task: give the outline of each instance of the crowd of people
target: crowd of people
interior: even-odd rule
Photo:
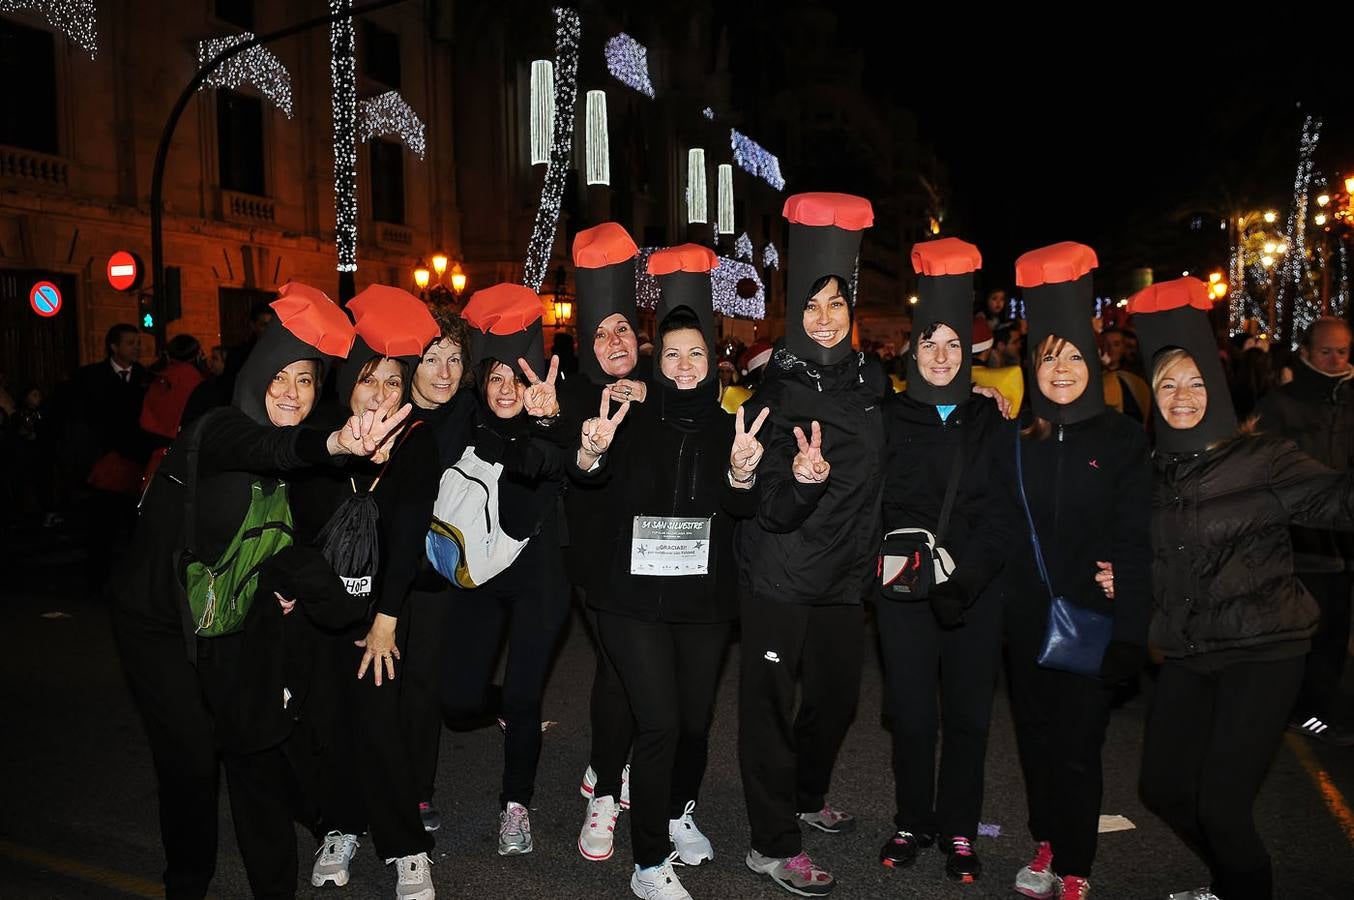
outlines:
[[[1013,321],[1000,291],[974,308],[979,249],[953,237],[916,245],[911,338],[890,357],[853,345],[855,260],[873,209],[859,196],[813,193],[789,197],[786,335],[739,349],[718,344],[710,288],[716,255],[697,244],[658,250],[646,262],[661,291],[649,352],[637,329],[634,240],[615,222],[581,231],[574,244],[580,349],[563,378],[558,354],[545,358],[539,297],[511,283],[476,291],[460,314],[430,309],[407,292],[375,284],[340,308],[317,289],[292,282],[256,318],[256,336],[203,375],[197,341],[176,337],[152,372],[136,364],[136,329],[110,331],[107,360],[81,370],[68,390],[85,405],[84,490],[113,520],[140,504],[125,567],[112,580],[115,638],[153,752],[169,897],[205,897],[216,867],[218,771],[222,765],[249,885],[258,897],[294,897],[299,869],[294,820],[317,836],[311,884],[344,886],[363,842],[394,868],[396,898],[433,900],[432,835],[441,825],[434,788],[443,722],[496,721],[505,738],[497,816],[497,853],[509,858],[568,835],[533,834],[530,813],[542,743],[542,701],[553,655],[577,597],[597,649],[578,851],[587,861],[609,860],[624,809],[631,833],[630,890],[644,900],[689,899],[675,866],[709,862],[717,852],[696,823],[721,663],[738,640],[738,751],[750,832],[746,868],[796,896],[824,896],[838,887],[827,863],[804,852],[803,828],[839,835],[858,823],[828,800],[838,753],[856,710],[869,622],[878,634],[896,790],[894,832],[881,836],[880,863],[901,871],[935,847],[950,878],[966,884],[985,877],[976,842],[991,712],[1003,651],[1029,812],[1030,862],[1003,877],[1028,898],[1089,897],[1103,779],[1100,758],[1116,686],[1160,667],[1143,740],[1142,797],[1209,865],[1211,884],[1171,895],[1184,900],[1272,898],[1272,869],[1251,810],[1286,727],[1344,744],[1333,706],[1348,643],[1354,498],[1350,328],[1338,318],[1317,321],[1283,383],[1253,401],[1257,420],[1237,418],[1228,366],[1209,323],[1207,286],[1189,277],[1151,286],[1129,301],[1132,330],[1093,323],[1095,251],[1075,242],[1034,249],[1016,262],[1025,318]],[[4,407],[18,441],[43,431],[40,397]],[[980,383],[976,370],[1025,366],[1014,398]]]

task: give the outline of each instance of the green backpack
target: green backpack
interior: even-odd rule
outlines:
[[[180,437],[185,442],[186,460],[182,480],[166,473],[169,478],[183,487],[183,551],[179,561],[187,596],[193,634],[198,637],[219,637],[241,632],[257,591],[260,568],[274,555],[293,544],[293,523],[286,484],[280,481],[267,488],[258,480],[251,483],[249,505],[244,518],[229,544],[216,562],[210,563],[196,558],[193,552],[196,530],[196,496],[199,450],[205,422],[215,411],[205,415]]]

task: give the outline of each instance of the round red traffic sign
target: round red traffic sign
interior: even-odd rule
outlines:
[[[141,261],[137,255],[128,251],[120,250],[115,252],[110,256],[107,267],[107,276],[110,286],[119,291],[125,291],[133,289],[141,283],[143,270]]]
[[[60,311],[62,304],[62,296],[58,286],[48,281],[39,281],[34,284],[30,291],[30,304],[35,313],[43,317],[53,317]]]

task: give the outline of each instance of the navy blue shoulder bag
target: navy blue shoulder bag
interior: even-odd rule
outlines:
[[[1078,605],[1060,596],[1054,596],[1024,486],[1020,430],[1016,429],[1016,478],[1029,527],[1036,566],[1050,596],[1049,616],[1044,640],[1036,661],[1041,667],[1093,677],[1099,677],[1105,651],[1112,637],[1114,618]]]

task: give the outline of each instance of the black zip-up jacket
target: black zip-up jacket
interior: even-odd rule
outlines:
[[[1052,433],[1043,439],[1030,435],[1022,436],[1022,479],[1055,596],[1114,617],[1113,640],[1145,647],[1151,610],[1151,547],[1149,536],[1151,509],[1152,473],[1146,437],[1140,425],[1118,411],[1110,410],[1078,423],[1052,426]],[[1024,508],[1016,506],[1017,523],[1002,579],[1011,631],[1029,634],[1044,633],[1050,594],[1038,573]],[[1113,564],[1116,597],[1111,602],[1095,582],[1098,560]],[[1013,470],[1015,448],[1009,432],[996,450],[1007,459],[1006,468]]]
[[[759,501],[756,516],[738,524],[735,541],[742,583],[757,594],[782,602],[816,605],[859,604],[875,574],[879,541],[884,449],[882,405],[887,382],[880,367],[856,352],[836,366],[819,367],[797,359],[780,344],[756,393],[744,405],[746,420],[751,423],[765,406],[772,411],[758,436],[766,448],[758,470]],[[813,420],[821,425],[823,458],[832,466],[827,481],[815,485],[796,482],[790,466],[799,449],[792,428],[799,426],[807,438]]]
[[[689,418],[671,414],[666,408],[667,389],[651,388],[645,403],[632,405],[621,430],[627,432],[625,442],[606,454],[594,478],[608,480],[606,500],[595,520],[597,556],[581,561],[595,570],[587,595],[589,605],[599,610],[651,621],[682,623],[715,623],[738,618],[737,573],[733,553],[734,519],[750,516],[755,510],[757,489],[735,490],[727,479],[729,454],[734,435],[734,417],[722,411],[710,394],[708,408]],[[667,577],[630,574],[634,517],[653,516],[712,519],[707,574]]]
[[[1293,381],[1268,391],[1255,406],[1258,430],[1293,441],[1301,450],[1332,469],[1343,471],[1354,467],[1354,369],[1339,376],[1325,375],[1300,360],[1293,367]],[[1296,527],[1293,531],[1296,570],[1300,572],[1327,573],[1343,571],[1354,556],[1354,535]]]
[[[1185,658],[1228,651],[1234,657],[1274,659],[1305,654],[1319,617],[1315,602],[1295,577],[1290,523],[1319,528],[1354,529],[1354,472],[1333,472],[1288,441],[1262,435],[1242,435],[1199,454],[1157,454],[1152,521],[1154,615],[1150,641],[1168,657]]]
[[[883,499],[883,532],[901,528],[924,528],[941,537],[940,544],[949,552],[956,566],[953,578],[972,602],[1000,570],[1012,533],[1017,533],[1010,490],[995,474],[1002,447],[1012,448],[1014,426],[1004,421],[994,401],[977,395],[958,405],[943,421],[935,405],[920,402],[904,393],[885,399],[884,422],[887,445]],[[950,519],[944,535],[938,535],[939,520],[957,452],[964,456]]]

